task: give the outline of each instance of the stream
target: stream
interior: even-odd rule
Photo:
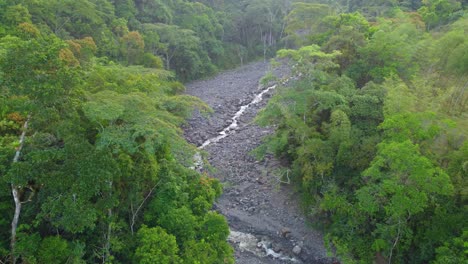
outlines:
[[[205,141],[202,145],[197,148],[201,149],[205,149],[204,148],[212,143],[215,143],[224,138],[228,136],[230,132],[238,128],[238,118],[242,116],[245,111],[252,105],[256,104],[262,101],[263,95],[271,90],[276,88],[277,85],[273,85],[263,90],[258,94],[255,97],[249,104],[241,106],[239,112],[238,110],[232,118],[232,123],[221,131],[218,136],[209,139]]]
[[[227,218],[231,231],[228,239],[235,249],[236,263],[245,264],[276,263],[334,263],[327,257],[321,233],[307,227],[308,220],[301,211],[297,197],[292,187],[280,183],[276,172],[280,167],[279,162],[270,156],[259,162],[250,155],[251,151],[260,145],[263,138],[273,132],[272,128],[259,127],[252,122],[259,110],[265,106],[277,86],[272,85],[265,88],[259,87],[259,81],[269,69],[269,64],[258,62],[233,70],[222,73],[212,79],[197,81],[186,85],[188,94],[199,97],[214,109],[214,113],[207,118],[196,111],[184,129],[186,139],[207,153],[208,162],[215,168],[215,173],[210,173],[224,184],[224,192],[213,208]],[[196,155],[195,168],[203,171],[201,155]],[[285,77],[288,71],[284,68],[274,71],[279,78]]]

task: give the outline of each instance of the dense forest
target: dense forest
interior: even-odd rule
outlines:
[[[184,94],[184,82],[213,75],[224,69],[236,67],[255,59],[268,59],[277,55],[279,63],[291,63],[292,76],[288,84],[281,87],[257,119],[259,124],[274,126],[276,130],[255,153],[260,157],[270,152],[283,161],[301,195],[306,215],[319,220],[332,254],[345,263],[369,263],[382,259],[389,263],[465,263],[468,256],[467,203],[468,145],[466,139],[468,128],[467,102],[468,72],[468,18],[465,12],[467,1],[445,0],[300,1],[274,0],[0,0],[0,263],[234,263],[233,251],[227,240],[229,228],[223,216],[210,209],[222,192],[220,181],[191,169],[196,148],[184,140],[181,127],[195,108],[209,115],[211,109],[199,99]]]
[[[324,229],[329,247],[345,263],[467,263],[468,255],[468,213],[467,206],[468,144],[466,140],[468,128],[467,95],[468,79],[468,19],[459,1],[413,1],[409,3],[393,3],[386,9],[381,6],[362,6],[356,9],[363,12],[337,12],[333,6],[313,3],[295,3],[286,19],[290,49],[278,50],[278,58],[289,60],[296,78],[288,85],[282,88],[256,120],[263,125],[275,125],[276,131],[256,152],[260,157],[266,153],[273,153],[288,165],[284,168],[300,190],[307,214],[321,220],[319,225]],[[348,2],[347,10],[357,7]]]

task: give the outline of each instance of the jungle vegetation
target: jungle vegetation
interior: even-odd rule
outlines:
[[[281,88],[258,118],[259,124],[276,126],[277,130],[256,153],[272,153],[284,160],[303,199],[306,213],[319,220],[331,252],[345,263],[369,263],[378,258],[390,263],[467,263],[467,199],[468,145],[466,141],[467,121],[468,51],[466,1],[446,0],[326,0],[322,1],[256,0],[0,0],[0,262],[9,263],[234,263],[233,250],[226,241],[229,229],[224,217],[211,210],[214,200],[222,194],[220,181],[190,169],[195,148],[184,140],[180,127],[195,109],[208,113],[211,109],[198,99],[184,94],[184,82],[213,75],[224,69],[236,67],[255,59],[265,60],[277,55],[291,63],[294,80]]]
[[[468,64],[468,19],[461,1],[346,1],[341,5],[332,6],[327,2],[294,3],[286,19],[288,47],[277,52],[278,61],[286,60],[291,64],[293,79],[281,88],[257,118],[258,124],[274,126],[276,130],[255,153],[261,158],[266,153],[274,154],[287,164],[282,175],[289,175],[301,194],[305,211],[324,230],[330,251],[345,263],[467,263],[468,255],[467,195],[468,157],[468,114],[467,110]]]

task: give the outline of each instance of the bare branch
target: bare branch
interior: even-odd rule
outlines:
[[[144,204],[151,195],[155,188],[159,185],[161,181],[158,181],[152,188],[138,207],[134,213],[132,209],[131,229],[132,235],[134,234],[134,227],[136,219],[137,216],[139,211],[140,211]]]

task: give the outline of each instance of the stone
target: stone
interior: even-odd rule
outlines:
[[[295,245],[292,251],[294,254],[298,255],[302,252],[302,248],[300,246],[296,245],[296,247]]]
[[[284,226],[281,230],[281,236],[284,237],[289,236],[287,235],[291,233],[291,230],[289,228],[285,227]]]
[[[280,245],[276,243],[273,243],[272,248],[274,252],[279,253],[283,250],[282,249]]]

